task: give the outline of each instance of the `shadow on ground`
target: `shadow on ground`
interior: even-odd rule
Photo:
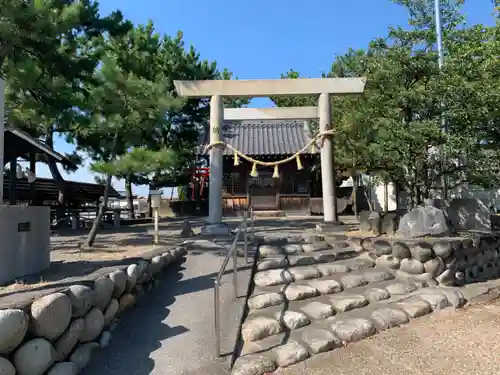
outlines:
[[[155,360],[151,357],[151,353],[162,347],[162,341],[187,333],[190,329],[184,326],[171,326],[167,323],[170,312],[169,308],[180,296],[207,290],[213,288],[216,274],[212,273],[197,277],[182,280],[184,268],[183,263],[186,258],[182,258],[178,263],[171,265],[159,279],[158,287],[145,295],[140,299],[135,308],[124,313],[120,318],[120,322],[117,327],[112,333],[112,339],[110,345],[102,350],[96,351],[90,364],[81,374],[86,375],[150,375],[155,368],[155,373],[163,373],[162,366],[169,361],[155,364]],[[176,373],[169,369],[164,369],[166,373]]]

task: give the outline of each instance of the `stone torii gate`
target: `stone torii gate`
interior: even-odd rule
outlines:
[[[270,119],[314,119],[319,118],[319,133],[324,135],[321,150],[321,161],[324,219],[326,225],[336,224],[338,220],[335,192],[335,177],[332,140],[329,132],[332,128],[331,106],[330,95],[351,95],[364,93],[366,78],[306,78],[298,79],[244,80],[214,80],[192,81],[175,81],[174,85],[179,96],[190,98],[211,98],[210,107],[210,144],[214,147],[210,147],[209,212],[208,225],[203,228],[204,233],[219,234],[228,234],[228,227],[222,224],[223,148],[221,144],[221,130],[225,120]],[[249,97],[294,96],[298,95],[319,95],[318,107],[273,108],[257,109],[253,108],[223,109],[222,97]]]

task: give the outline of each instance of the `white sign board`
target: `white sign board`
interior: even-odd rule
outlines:
[[[151,204],[152,208],[159,208],[160,206],[161,195],[161,191],[157,190],[152,190],[150,191],[151,199]]]

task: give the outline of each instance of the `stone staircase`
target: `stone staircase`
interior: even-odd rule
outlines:
[[[287,367],[313,356],[371,336],[381,331],[402,325],[414,319],[445,308],[460,308],[467,302],[459,288],[439,286],[433,277],[413,276],[389,266],[393,263],[377,262],[377,256],[389,257],[387,250],[380,252],[366,251],[357,240],[327,240],[318,236],[302,235],[284,237],[277,235],[258,238],[259,242],[256,270],[253,276],[253,285],[247,303],[247,313],[241,328],[241,336],[238,351],[239,356],[232,369],[232,375],[260,375],[270,373],[280,367]]]

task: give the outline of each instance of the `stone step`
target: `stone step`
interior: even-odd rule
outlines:
[[[413,275],[399,269],[391,269],[390,264],[380,264],[381,251],[376,256],[355,243],[343,240],[325,242],[317,238],[293,237],[286,239],[273,238],[268,241],[261,241],[258,250],[257,271],[254,276],[254,288],[248,299],[248,313],[241,329],[242,351],[232,370],[233,375],[247,374],[250,368],[256,373],[272,372],[279,367],[286,367],[318,354],[373,335],[381,331],[408,323],[411,319],[426,315],[437,310],[462,307],[466,301],[459,289],[450,287],[433,287],[432,278]]]
[[[254,210],[253,212],[253,216],[256,217],[285,217],[286,215],[287,214],[283,211],[279,210]]]
[[[274,318],[267,316],[254,317],[250,314],[243,326],[242,335],[245,340],[240,355],[233,367],[232,375],[246,375],[249,368],[254,369],[255,373],[262,373],[271,372],[280,367],[286,367],[307,359],[314,355],[328,351],[371,336],[379,332],[408,323],[412,319],[446,308],[458,308],[464,305],[465,299],[458,288],[440,288],[423,288],[398,297],[382,301],[378,301],[359,308],[340,312],[334,308],[334,312],[325,308],[326,304],[319,303],[311,307],[307,314],[293,310],[283,310]]]

